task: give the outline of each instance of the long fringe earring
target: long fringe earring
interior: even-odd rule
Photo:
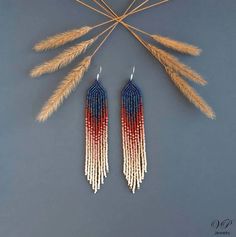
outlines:
[[[107,97],[106,92],[99,80],[99,77],[102,69],[100,66],[100,71],[97,75],[97,78],[90,88],[89,88],[87,93],[85,115],[85,120],[86,144],[85,167],[85,174],[87,177],[87,179],[91,185],[94,192],[95,193],[100,189],[100,185],[104,183],[104,178],[106,177],[109,170],[108,163],[108,114]]]
[[[130,189],[134,194],[137,188],[138,190],[143,179],[144,179],[144,175],[147,170],[147,164],[145,144],[144,118],[143,109],[142,97],[140,89],[133,83],[133,78],[135,67],[133,67],[133,72],[131,75],[130,79],[125,86],[122,91],[121,121],[122,125],[122,133],[123,155],[124,159],[123,164],[123,172],[128,183]]]

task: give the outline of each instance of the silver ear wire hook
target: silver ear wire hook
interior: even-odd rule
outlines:
[[[102,67],[100,66],[99,70],[99,74],[98,72],[96,78],[98,82],[100,75],[102,71]]]
[[[130,80],[132,81],[134,76],[135,70],[135,66],[133,66],[133,70],[131,75],[130,76]]]

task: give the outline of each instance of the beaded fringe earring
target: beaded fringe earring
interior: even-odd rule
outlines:
[[[145,145],[145,141],[144,120],[143,108],[142,97],[140,89],[133,83],[133,77],[135,69],[134,66],[130,79],[125,86],[122,91],[121,119],[122,127],[122,133],[123,155],[124,159],[123,164],[123,172],[128,183],[130,189],[134,194],[137,188],[138,190],[143,179],[144,179],[144,175],[147,170],[147,165]]]
[[[86,101],[85,116],[86,147],[85,164],[85,174],[87,177],[87,179],[91,185],[94,192],[95,193],[100,189],[100,185],[104,183],[104,178],[106,177],[109,170],[108,163],[108,114],[107,97],[106,92],[99,80],[99,77],[102,69],[100,66],[100,71],[97,75],[97,78],[90,88],[88,89]]]

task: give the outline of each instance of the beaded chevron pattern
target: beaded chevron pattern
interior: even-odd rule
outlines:
[[[85,118],[86,146],[85,169],[85,174],[95,193],[100,189],[100,185],[104,183],[104,178],[106,177],[109,170],[108,163],[108,118],[107,101],[107,97],[106,92],[99,81],[95,80],[93,84],[89,89],[87,93],[85,114]]]
[[[142,97],[140,89],[134,84],[132,80],[129,80],[125,86],[122,91],[122,101],[121,114],[122,130],[123,152],[124,159],[123,166],[123,172],[128,183],[130,190],[134,193],[140,186],[144,177],[145,172],[147,172],[147,165],[145,143],[144,118],[143,110]]]

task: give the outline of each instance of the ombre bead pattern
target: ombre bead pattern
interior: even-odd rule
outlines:
[[[85,174],[95,193],[100,189],[100,185],[104,183],[104,178],[106,177],[109,170],[108,163],[108,120],[107,97],[106,92],[99,81],[95,80],[93,84],[88,90],[86,99],[85,120],[86,145],[85,170]]]
[[[142,97],[141,92],[139,88],[134,84],[132,80],[129,80],[125,86],[122,91],[121,119],[122,125],[122,133],[123,155],[124,159],[123,164],[123,172],[128,183],[130,190],[134,193],[138,189],[139,189],[145,174],[147,171],[147,164],[145,142],[144,119]]]

